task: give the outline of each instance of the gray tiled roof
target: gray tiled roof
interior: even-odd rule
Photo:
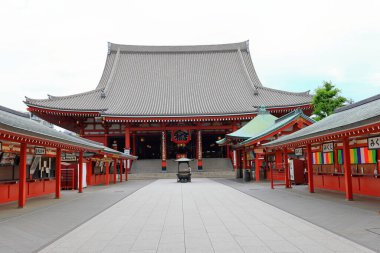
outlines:
[[[101,111],[103,115],[144,117],[155,116],[220,115],[231,115],[251,113],[259,106],[274,107],[284,107],[311,104],[311,97],[308,92],[294,93],[263,87],[255,71],[249,51],[247,42],[230,44],[202,46],[138,46],[109,44],[109,51],[102,77],[96,89],[88,92],[62,97],[49,96],[49,99],[40,100],[27,98],[26,103],[31,106],[60,110],[85,111]]]
[[[31,137],[40,138],[47,141],[51,141],[82,148],[92,150],[105,151],[103,152],[120,155],[131,159],[135,159],[136,157],[127,155],[119,152],[115,150],[110,150],[102,144],[97,142],[91,141],[83,138],[62,133],[55,130],[28,118],[21,116],[16,112],[8,108],[4,107],[0,107],[0,130]]]
[[[369,98],[336,110],[335,113],[309,126],[289,135],[282,137],[276,140],[263,145],[265,146],[275,146],[294,142],[337,132],[348,130],[353,128],[375,123],[380,123],[380,94]]]

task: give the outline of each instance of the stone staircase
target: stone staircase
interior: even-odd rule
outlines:
[[[170,178],[175,179],[178,167],[178,163],[173,160],[167,160],[167,171],[162,173],[161,168],[161,160],[157,159],[149,159],[145,160],[137,160],[133,162],[131,172],[129,175],[129,179],[159,179]],[[190,165],[192,169],[192,178],[235,178],[235,173],[232,166],[231,160],[227,158],[204,158],[203,161],[203,171],[197,171],[197,160],[191,161]]]

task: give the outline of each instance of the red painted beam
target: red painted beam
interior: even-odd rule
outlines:
[[[172,130],[176,130],[184,128],[191,130],[225,130],[232,129],[232,126],[230,125],[225,125],[221,126],[182,126],[184,127],[179,126],[175,126],[159,127],[132,127],[131,126],[130,131],[153,131]]]
[[[245,120],[249,120],[256,116],[256,114],[247,114],[245,115],[223,116],[200,116],[190,117],[192,116],[184,117],[156,117],[136,118],[130,117],[132,118],[126,117],[105,117],[104,120],[108,122],[116,123],[121,122],[147,122],[145,123],[152,122],[179,122],[177,121],[184,122],[194,122],[217,121],[222,121]]]

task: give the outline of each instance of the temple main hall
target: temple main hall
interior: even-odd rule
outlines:
[[[158,161],[157,171],[166,171],[169,160],[185,157],[193,159],[198,170],[207,170],[206,160],[218,158],[237,160],[229,146],[220,146],[215,143],[229,133],[234,132],[256,116],[260,107],[265,107],[267,111],[276,117],[280,117],[299,108],[306,116],[312,113],[310,92],[291,92],[265,87],[258,78],[252,60],[248,41],[239,43],[212,45],[180,46],[148,46],[124,45],[109,43],[104,70],[99,82],[94,90],[67,96],[56,96],[48,95],[48,99],[33,99],[27,97],[25,102],[32,113],[49,122],[77,133],[82,137],[98,142],[122,152],[138,156],[139,161],[146,160]]]

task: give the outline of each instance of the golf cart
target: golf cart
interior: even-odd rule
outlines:
[[[191,182],[191,168],[189,164],[190,161],[192,161],[192,159],[185,158],[181,158],[174,161],[178,162],[178,165],[177,182]]]

